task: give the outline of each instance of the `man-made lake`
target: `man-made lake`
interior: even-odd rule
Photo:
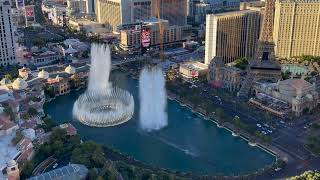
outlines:
[[[247,142],[238,137],[233,137],[229,131],[217,127],[215,123],[207,120],[185,107],[180,106],[178,102],[168,100],[168,126],[158,131],[150,133],[144,132],[139,126],[139,94],[138,81],[130,78],[126,74],[118,72],[113,72],[112,79],[114,84],[130,91],[133,95],[135,99],[135,115],[129,122],[115,127],[101,128],[94,128],[83,125],[73,119],[72,114],[73,103],[82,92],[74,92],[67,95],[58,97],[53,101],[45,105],[45,112],[49,114],[58,123],[70,122],[77,128],[78,132],[84,140],[92,140],[96,142],[110,146],[143,162],[167,169],[194,173],[200,175],[210,174],[211,175],[230,175],[247,174],[271,164],[275,161],[275,157],[257,147],[250,147]]]

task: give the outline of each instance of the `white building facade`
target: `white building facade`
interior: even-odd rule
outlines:
[[[4,66],[17,63],[16,57],[15,42],[14,31],[13,22],[13,18],[11,14],[11,6],[9,1],[7,0],[0,0],[0,66]]]

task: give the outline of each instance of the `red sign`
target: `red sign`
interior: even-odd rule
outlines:
[[[34,5],[28,5],[30,6],[25,6],[25,12],[26,18],[28,22],[32,22],[35,21],[34,9]]]
[[[34,6],[25,6],[26,14],[27,17],[34,17]]]
[[[198,77],[198,71],[193,71],[195,70],[191,71],[192,78],[193,77]]]

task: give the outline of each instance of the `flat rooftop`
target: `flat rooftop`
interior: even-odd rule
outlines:
[[[209,15],[216,16],[220,16],[218,17],[223,16],[232,16],[242,14],[240,15],[254,12],[258,12],[257,11],[251,10],[240,10],[238,11],[234,11],[219,13],[215,14],[211,14]]]
[[[208,69],[208,65],[206,65],[206,64],[195,61],[191,62],[187,62],[180,65],[181,66],[185,68],[192,69],[192,70],[196,70],[201,71],[199,70],[204,70]]]

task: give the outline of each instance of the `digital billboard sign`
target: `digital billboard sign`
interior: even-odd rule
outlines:
[[[143,47],[145,47],[145,48],[150,46],[151,42],[151,29],[147,28],[143,28],[141,32],[141,42]]]

